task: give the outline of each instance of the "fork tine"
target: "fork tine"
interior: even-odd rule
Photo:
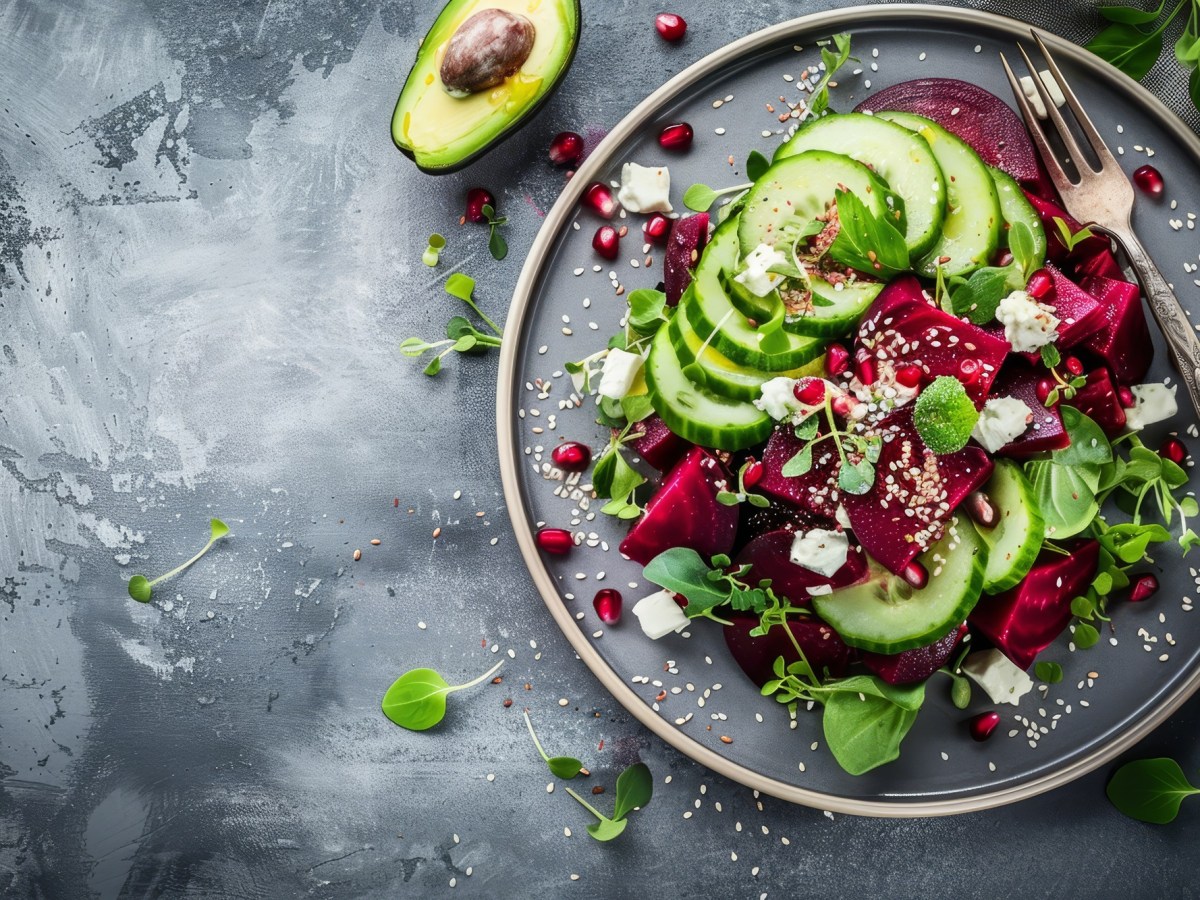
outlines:
[[[1083,155],[1082,150],[1050,94],[1039,73],[1023,46],[1017,46],[1027,66],[1036,89],[1047,111],[1048,116],[1063,143],[1068,156],[1072,160],[1082,179],[1094,171]]]
[[[1117,161],[1082,106],[1038,33],[1031,29],[1032,35],[1062,93],[1099,160],[1102,169],[1109,167],[1118,167]]]
[[[1058,159],[1047,139],[1042,125],[1034,111],[1005,55],[1001,52],[1000,57],[1016,101],[1027,128],[1053,182],[1060,193],[1064,193],[1074,186]]]

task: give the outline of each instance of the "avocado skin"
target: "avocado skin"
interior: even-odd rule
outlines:
[[[420,171],[433,175],[451,174],[466,167],[514,134],[532,119],[554,93],[570,69],[578,49],[582,27],[582,10],[580,0],[568,0],[574,9],[575,32],[570,36],[569,46],[554,78],[543,85],[538,97],[533,103],[518,112],[504,128],[490,140],[461,157],[436,166],[426,165],[418,161],[414,151],[397,140],[394,126],[389,127],[389,133],[394,144],[402,154],[412,160]],[[437,30],[443,19],[456,17],[458,11],[468,0],[449,0],[433,23],[423,39],[415,60],[405,80],[393,112],[392,123],[402,114],[400,108],[405,89],[421,69],[428,36]],[[440,85],[435,84],[427,87],[441,90]],[[567,0],[552,0],[565,5]]]

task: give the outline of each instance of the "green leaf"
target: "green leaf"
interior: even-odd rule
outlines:
[[[1184,799],[1200,791],[1192,786],[1176,761],[1167,757],[1132,761],[1118,768],[1107,785],[1106,792],[1113,805],[1125,815],[1140,821],[1156,824],[1166,824],[1174,820]]]
[[[882,691],[870,693],[866,690],[839,690],[826,698],[822,725],[826,743],[839,764],[849,774],[858,775],[898,758],[901,743],[917,718],[919,707],[924,695],[924,683],[919,683],[913,693],[917,703],[900,705]]]
[[[423,371],[424,375],[432,377],[435,376],[440,372],[442,361],[440,355],[432,358]]]
[[[1079,649],[1086,649],[1092,647],[1099,641],[1099,633],[1096,628],[1086,622],[1082,622],[1077,624],[1073,637],[1074,642]]]
[[[830,256],[838,262],[884,280],[910,269],[908,249],[903,234],[886,218],[876,218],[857,196],[848,191],[837,189],[835,195],[840,226],[837,235],[829,249]]]
[[[1093,490],[1080,472],[1072,468],[1058,465],[1048,460],[1035,460],[1025,464],[1025,472],[1033,486],[1037,504],[1045,520],[1046,536],[1055,539],[1062,539],[1079,533],[1091,524],[1099,510]]]
[[[1161,30],[1147,33],[1133,25],[1116,23],[1105,28],[1085,45],[1087,49],[1109,62],[1123,72],[1136,80],[1141,80],[1151,69],[1162,52]]]
[[[951,695],[951,699],[954,706],[959,709],[965,709],[970,705],[972,692],[971,684],[968,678],[957,675],[951,675],[952,680]]]
[[[854,495],[862,495],[869,492],[874,482],[875,474],[873,465],[865,458],[856,463],[846,461],[839,467],[838,483],[840,488],[847,493]]]
[[[1090,418],[1072,406],[1061,406],[1060,411],[1064,428],[1070,439],[1069,447],[1053,452],[1052,458],[1057,465],[1087,467],[1095,470],[1096,483],[1099,483],[1099,468],[1111,462],[1113,458],[1112,447],[1102,429]]]
[[[977,270],[950,295],[954,315],[964,316],[977,325],[987,324],[993,320],[1000,301],[1009,294],[1008,280],[1011,269],[1007,267],[985,267]]]
[[[471,324],[465,317],[456,315],[449,320],[446,327],[446,334],[448,339],[456,341],[463,336],[476,333],[476,329]]]
[[[1040,349],[1040,354],[1043,364],[1048,368],[1052,369],[1058,366],[1061,362],[1061,354],[1054,343],[1044,344]]]
[[[1151,11],[1142,10],[1135,7],[1124,5],[1101,5],[1097,7],[1097,12],[1104,18],[1111,22],[1135,25],[1152,23],[1161,13],[1165,4],[1165,0],[1160,0],[1158,7]]]
[[[621,408],[628,423],[640,423],[654,412],[652,401],[649,394],[628,394],[620,400]]]
[[[636,808],[644,808],[651,801],[653,793],[653,778],[647,766],[639,762],[626,768],[617,779],[613,818],[617,820],[623,819]]]
[[[683,203],[685,207],[697,212],[703,212],[708,210],[719,194],[707,185],[699,184],[694,184],[686,190],[683,196]]]
[[[766,171],[770,165],[770,161],[762,153],[757,150],[752,150],[747,159],[745,166],[745,173],[747,178],[751,181],[757,181]]]
[[[820,423],[818,414],[811,414],[794,427],[794,433],[797,439],[804,441],[810,441],[816,436]]]
[[[1013,256],[1014,262],[1020,270],[1026,281],[1041,262],[1037,255],[1035,237],[1032,229],[1024,221],[1016,221],[1011,224],[1008,234],[1009,249]]]
[[[462,273],[453,273],[447,278],[444,289],[448,294],[464,301],[471,302],[473,293],[476,284],[474,279]]]
[[[496,226],[494,224],[490,230],[488,247],[491,254],[495,260],[499,261],[504,259],[508,252],[508,247],[504,238]]]
[[[756,494],[748,494],[746,498],[750,505],[759,508],[767,508],[771,506],[769,499],[762,495]]]
[[[593,469],[592,480],[593,488],[599,498],[611,498],[613,494],[612,486],[618,458],[622,455],[616,445],[611,445],[597,461]]]
[[[666,296],[664,292],[652,289],[643,288],[632,291],[627,298],[630,312],[628,322],[634,329],[643,334],[654,334],[660,325],[665,324],[668,320],[666,313]]]
[[[812,443],[807,444],[782,466],[781,473],[783,477],[798,477],[807,473],[812,468]]]
[[[1196,108],[1200,111],[1200,68],[1193,70],[1188,81],[1188,90],[1191,101]]]
[[[133,599],[142,603],[147,603],[151,600],[152,590],[149,580],[144,576],[139,574],[132,577],[127,584],[129,596]]]
[[[1177,61],[1186,68],[1194,68],[1200,61],[1200,36],[1196,33],[1197,15],[1194,11],[1180,36],[1177,40],[1174,49]]]
[[[729,602],[731,591],[729,586],[723,582],[714,583],[707,578],[712,570],[698,553],[691,548],[675,547],[658,554],[643,570],[643,575],[646,580],[675,593],[684,595],[690,601],[684,611],[690,618]]]
[[[465,353],[476,347],[478,340],[474,335],[468,334],[461,337],[454,343],[451,349],[460,353]]]
[[[628,823],[628,819],[612,820],[603,817],[596,823],[586,826],[588,833],[595,839],[602,842],[607,842],[619,836],[625,829]]]
[[[965,446],[980,415],[961,382],[952,376],[939,376],[917,396],[913,416],[914,426],[922,439],[935,454],[942,455],[956,452]]]
[[[1053,220],[1061,240],[1068,251],[1072,251],[1080,243],[1095,236],[1091,229],[1085,226],[1078,231],[1072,232],[1066,221],[1060,217],[1054,217]]]
[[[582,762],[578,759],[562,756],[560,757],[551,757],[546,760],[547,765],[552,774],[559,778],[566,780],[570,780],[574,778],[579,774],[583,767]]]
[[[1038,679],[1048,684],[1056,684],[1062,681],[1063,675],[1062,666],[1054,662],[1046,661],[1036,663],[1035,668],[1035,674]]]
[[[475,686],[491,676],[501,667],[502,661],[479,677],[462,685],[451,686],[436,671],[426,668],[414,669],[400,676],[385,693],[381,705],[383,713],[394,723],[410,730],[418,731],[430,729],[445,717],[448,694]]]
[[[210,542],[214,542],[227,535],[230,529],[222,520],[213,517],[210,521]]]
[[[420,357],[425,351],[435,346],[417,337],[410,337],[401,342],[399,349],[402,355],[412,358]]]

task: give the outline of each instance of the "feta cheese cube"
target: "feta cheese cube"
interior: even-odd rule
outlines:
[[[846,562],[848,551],[848,539],[846,533],[818,528],[795,534],[790,551],[790,562],[826,577],[832,577]]]
[[[1018,705],[1020,698],[1032,690],[1033,682],[1027,674],[1008,659],[1000,650],[992,649],[970,654],[962,664],[962,671],[974,681],[986,692],[993,702]]]
[[[1050,307],[1040,304],[1023,290],[1016,290],[1000,301],[995,318],[1004,325],[1006,338],[1016,352],[1033,352],[1056,340],[1059,321]]]
[[[670,633],[679,631],[688,625],[690,621],[676,601],[672,592],[663,590],[643,598],[636,603],[632,610],[645,634],[650,638],[656,640]]]
[[[633,213],[672,212],[672,207],[669,200],[670,176],[667,166],[646,167],[630,162],[622,166],[621,181],[617,199],[626,210]]]
[[[779,376],[765,381],[760,388],[760,397],[753,401],[754,405],[777,421],[784,421],[789,419],[796,413],[803,409],[803,405],[796,398],[794,392],[796,380],[785,376]]]
[[[1151,383],[1132,386],[1131,390],[1135,399],[1135,406],[1125,411],[1127,428],[1136,431],[1140,430],[1151,424],[1166,420],[1176,415],[1178,411],[1176,396],[1177,385],[1173,385],[1169,387],[1161,383]]]
[[[1014,397],[999,397],[987,401],[972,432],[972,437],[990,453],[994,453],[1025,432],[1033,418],[1033,413],[1026,403]]]
[[[784,264],[787,260],[783,253],[768,245],[760,244],[744,258],[742,271],[735,275],[734,280],[743,285],[755,296],[762,297],[770,293],[785,277],[768,271],[771,267]]]
[[[624,398],[629,392],[637,378],[643,364],[643,358],[638,354],[615,348],[609,351],[604,363],[600,383],[596,393],[602,396],[617,400]]]

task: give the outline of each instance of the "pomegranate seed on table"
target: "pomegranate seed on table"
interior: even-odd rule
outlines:
[[[671,226],[671,220],[661,213],[654,213],[643,225],[643,232],[648,243],[663,244],[668,238]]]
[[[694,138],[694,130],[686,121],[665,126],[660,132],[658,138],[659,145],[665,150],[677,152],[687,151],[691,146]]]
[[[551,454],[551,459],[556,466],[568,472],[583,471],[591,461],[591,452],[589,446],[573,441],[569,441],[554,448]]]
[[[483,187],[474,187],[468,190],[466,197],[466,206],[465,215],[468,221],[475,223],[486,223],[487,219],[483,212],[483,206],[490,206],[495,211],[496,205],[493,195]]]
[[[601,182],[594,182],[586,188],[584,195],[584,201],[596,212],[604,218],[612,218],[616,211],[617,205],[609,187]]]
[[[575,546],[572,532],[559,528],[545,527],[538,530],[535,535],[535,542],[539,548],[548,553],[559,555],[567,554]]]
[[[1133,171],[1132,181],[1142,192],[1151,197],[1160,197],[1163,193],[1165,185],[1163,177],[1157,169],[1150,165],[1144,165]]]
[[[793,394],[799,402],[808,406],[817,406],[824,402],[826,390],[825,382],[818,378],[806,378],[798,381],[793,388]]]
[[[1026,286],[1026,291],[1032,298],[1040,300],[1047,296],[1054,289],[1054,283],[1053,278],[1047,270],[1043,268],[1035,271],[1030,277]]]
[[[1145,574],[1135,579],[1132,586],[1129,598],[1130,602],[1142,602],[1148,599],[1158,591],[1159,587],[1159,583],[1157,577],[1152,574]]]
[[[676,42],[682,39],[686,32],[687,24],[683,17],[673,13],[659,13],[655,19],[655,28],[663,39],[669,42]]]
[[[1001,721],[1000,714],[992,710],[975,715],[969,722],[969,730],[972,738],[979,742],[985,741],[989,738]]]
[[[576,132],[564,131],[555,136],[550,143],[548,154],[551,161],[555,166],[570,167],[576,167],[582,159],[584,151],[584,138]]]
[[[1186,447],[1180,439],[1173,437],[1169,437],[1163,441],[1159,451],[1160,455],[1176,464],[1182,464],[1188,455]]]
[[[621,617],[622,609],[622,595],[616,589],[602,589],[594,596],[593,606],[601,621],[608,625],[614,625],[618,623]]]
[[[825,366],[827,374],[832,377],[839,376],[848,370],[850,362],[850,353],[841,343],[831,343],[826,350]]]
[[[607,260],[614,260],[619,254],[619,235],[616,229],[610,225],[603,225],[596,232],[592,244],[597,253]]]

